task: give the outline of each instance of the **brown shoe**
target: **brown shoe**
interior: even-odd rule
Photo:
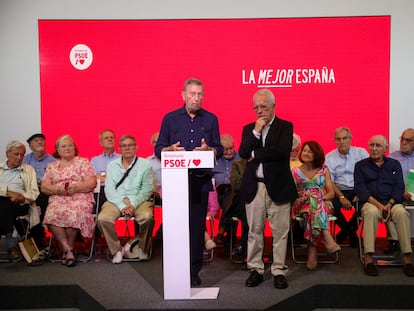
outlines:
[[[370,263],[368,263],[364,265],[364,271],[367,275],[372,276],[377,276],[378,274],[378,272],[376,268],[372,262]]]
[[[413,264],[409,263],[405,264],[404,263],[403,270],[406,275],[406,276],[413,277],[414,277],[414,268]]]
[[[8,249],[8,259],[11,261],[16,261],[20,260],[21,257],[19,252],[16,247],[11,247],[13,248]]]

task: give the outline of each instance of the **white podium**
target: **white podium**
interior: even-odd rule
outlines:
[[[164,287],[164,299],[169,300],[175,299],[179,300],[190,299],[217,299],[219,287],[205,288],[191,288],[190,263],[189,217],[189,200],[188,169],[195,168],[214,168],[214,151],[185,151],[183,152],[162,152],[161,158],[162,178],[163,206],[162,218],[163,234],[163,265]]]

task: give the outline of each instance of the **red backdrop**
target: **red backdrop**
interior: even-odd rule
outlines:
[[[82,156],[90,157],[101,152],[97,135],[104,128],[114,129],[118,136],[128,133],[137,137],[140,156],[151,155],[150,135],[159,130],[162,118],[169,111],[182,105],[181,92],[185,79],[196,76],[205,83],[205,96],[203,107],[215,113],[219,119],[221,133],[232,133],[238,148],[243,125],[255,119],[252,103],[252,95],[259,87],[269,87],[275,93],[277,105],[276,112],[278,116],[291,121],[302,140],[317,139],[327,152],[334,148],[333,131],[339,126],[349,126],[353,132],[354,144],[366,147],[369,137],[378,133],[388,136],[389,111],[390,16],[370,17],[190,20],[38,20],[39,32],[42,130],[48,138],[48,149],[52,152],[54,141],[61,135],[67,133],[73,135]],[[92,61],[87,69],[79,70],[71,64],[70,57],[73,47],[82,43],[89,48],[86,61]],[[81,62],[82,54],[75,54]]]

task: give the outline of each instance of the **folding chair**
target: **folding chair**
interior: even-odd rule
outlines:
[[[297,236],[300,234],[297,234],[298,227],[303,228],[304,221],[303,217],[295,216],[291,221],[291,227],[290,234],[291,246],[292,258],[294,262],[302,264],[306,263],[307,257],[307,247],[308,245],[303,238],[302,241],[298,241]],[[318,263],[328,263],[332,264],[337,262],[339,258],[338,252],[332,254],[328,254],[325,248],[321,249],[321,248],[318,244],[317,248],[318,252]],[[336,217],[332,215],[328,215],[328,225],[332,235],[335,240],[336,230]],[[303,234],[300,235],[303,236]]]
[[[134,216],[127,217],[121,216],[115,222],[124,221],[125,223],[125,229],[124,233],[122,237],[120,237],[121,243],[124,247],[128,243],[130,244],[130,248],[128,252],[126,252],[123,258],[123,261],[128,262],[138,262],[144,260],[138,257],[138,251],[139,237],[137,237],[137,233],[139,229],[139,224],[136,223]],[[153,220],[152,228],[150,228],[150,235],[148,247],[149,251],[148,252],[148,258],[145,259],[145,261],[150,260],[152,256],[152,252],[153,226],[156,220]],[[107,260],[112,261],[111,255],[109,249],[107,251]],[[129,225],[130,221],[133,221],[133,235],[131,232]],[[154,203],[153,200],[149,199],[150,202]]]
[[[96,223],[97,217],[99,213],[100,204],[101,184],[99,179],[97,179],[97,184],[94,190],[94,199],[95,197],[94,212],[95,222],[91,238],[82,238],[82,243],[85,244],[86,240],[90,241],[89,249],[87,253],[77,253],[76,262],[89,262],[92,258],[94,254],[94,251],[97,237],[95,237],[95,232],[97,229]],[[51,234],[49,239],[48,252],[49,254],[48,261],[53,262],[60,262],[63,260],[60,258],[54,258],[52,254],[57,252],[57,246],[53,245],[54,236]]]
[[[213,241],[215,236],[214,233],[214,217],[212,216],[207,216],[206,219],[207,223],[208,221],[208,226],[206,226],[212,240],[213,238]],[[203,261],[205,263],[211,262],[214,258],[214,248],[209,250],[205,249]]]
[[[21,261],[23,258],[23,253],[22,255],[18,244],[19,240],[17,231],[15,228],[13,232],[13,237],[15,241],[15,245],[16,249],[20,252],[20,256],[18,259],[14,260],[9,260],[8,255],[8,250],[6,249],[6,245],[5,245],[4,245],[5,250],[6,251],[0,251],[0,263],[17,262]],[[27,226],[29,225],[28,220],[29,219],[28,215],[23,215],[16,218],[22,221],[27,221]],[[5,236],[0,236],[0,239],[4,237],[4,240],[5,240]],[[5,244],[6,244],[6,240],[4,243]]]
[[[235,241],[236,241],[237,228],[240,221],[240,224],[243,222],[237,217],[233,216],[234,217],[231,217],[230,239],[230,260],[234,263],[240,264],[245,262],[245,258],[241,259],[239,259],[236,257],[235,257],[233,253]]]
[[[383,266],[401,266],[403,265],[400,252],[397,252],[389,254],[379,253],[377,252],[372,256],[374,265]],[[364,257],[365,251],[364,253],[363,238],[363,217],[360,215],[358,215],[357,220],[358,230],[359,248],[359,252],[360,262],[364,265]],[[414,206],[411,207],[406,209],[414,209]],[[357,211],[360,212],[359,207],[358,207]],[[376,243],[378,240],[376,238]]]

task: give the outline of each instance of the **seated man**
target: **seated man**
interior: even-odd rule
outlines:
[[[146,159],[150,161],[153,171],[154,179],[153,184],[153,188],[154,204],[156,205],[160,205],[162,204],[161,173],[161,163],[160,159],[155,156],[155,154],[149,155]],[[155,148],[159,135],[159,132],[156,132],[152,134],[151,139],[151,145]]]
[[[236,260],[244,260],[246,254],[247,248],[248,232],[249,230],[246,215],[245,205],[243,200],[241,199],[240,190],[242,180],[247,161],[246,159],[239,159],[234,161],[233,160],[231,171],[230,182],[231,180],[231,193],[228,201],[223,212],[225,216],[230,218],[234,216],[238,218],[241,222],[242,227],[241,230],[241,237],[237,246],[232,250],[232,254]]]
[[[35,201],[39,194],[35,170],[29,165],[22,163],[26,150],[24,144],[18,141],[14,140],[9,142],[6,148],[6,153],[7,161],[0,164],[0,235],[6,235],[6,242],[9,260],[16,260],[20,259],[20,255],[16,247],[12,234],[17,217],[28,214],[29,205]],[[22,236],[26,232],[18,232]]]
[[[348,236],[350,247],[358,247],[358,239],[356,233],[357,229],[357,213],[354,212],[348,222],[341,210],[351,210],[356,199],[354,188],[354,169],[355,163],[368,157],[368,153],[364,148],[351,146],[352,140],[352,135],[350,129],[346,127],[338,127],[334,133],[334,140],[337,148],[329,152],[326,156],[326,164],[330,170],[336,197],[332,201],[335,211],[335,215],[337,218],[336,223],[340,228],[340,232],[336,236],[337,243],[342,245]]]
[[[99,202],[100,204],[99,209],[106,200],[104,189],[106,174],[107,167],[110,162],[120,157],[120,154],[117,153],[115,149],[115,132],[109,129],[104,129],[106,130],[101,131],[99,135],[100,146],[101,145],[103,149],[103,153],[99,155],[92,157],[91,161],[91,165],[92,165],[96,173],[97,180],[100,180],[101,189],[100,193]]]
[[[219,205],[222,209],[226,205],[231,192],[230,179],[231,170],[233,161],[240,159],[238,152],[234,149],[234,141],[232,136],[228,134],[224,134],[220,136],[220,142],[224,149],[223,156],[218,159],[216,164],[212,171],[218,196]],[[225,255],[230,254],[230,240],[229,240],[231,225],[231,217],[226,217],[223,212],[220,217],[219,230],[216,241],[224,243],[225,249]]]
[[[136,221],[139,225],[139,241],[138,258],[142,260],[149,260],[152,232],[154,223],[153,210],[153,202],[148,201],[153,193],[153,176],[151,164],[148,160],[136,156],[137,147],[135,138],[129,135],[126,135],[120,138],[120,145],[121,157],[109,163],[107,168],[105,184],[105,192],[107,200],[103,205],[101,211],[98,216],[97,224],[99,229],[104,235],[107,244],[110,251],[113,256],[112,262],[115,264],[121,263],[125,252],[124,248],[121,244],[115,228],[115,220],[122,216],[129,217],[134,216]]]
[[[399,237],[401,250],[403,255],[402,259],[404,267],[403,271],[408,276],[414,276],[414,267],[411,262],[410,257],[412,251],[410,233],[410,218],[408,212],[401,203],[403,202],[404,186],[401,165],[397,160],[386,157],[384,154],[388,147],[387,139],[381,135],[374,135],[369,142],[369,158],[360,161],[356,163],[354,172],[355,190],[362,208],[361,213],[363,218],[364,242],[364,269],[365,273],[371,276],[379,275],[373,263],[373,255],[375,251],[375,244],[378,222],[387,222],[392,221],[396,228]]]
[[[407,178],[408,172],[410,169],[414,169],[414,129],[409,128],[404,130],[400,138],[400,149],[393,152],[389,154],[389,157],[397,160],[400,162],[402,169],[402,173],[405,183]],[[395,227],[392,222],[387,224],[388,236],[389,241],[389,245],[386,253],[392,253],[399,250],[398,241],[398,235],[396,231]],[[408,191],[405,191],[404,196],[404,202],[409,205],[413,205],[413,199]]]
[[[23,162],[30,165],[35,169],[37,180],[38,187],[40,190],[40,186],[47,167],[50,162],[56,161],[56,158],[46,152],[46,148],[45,144],[46,140],[45,135],[40,133],[36,133],[29,137],[27,141],[32,152],[25,155]],[[45,230],[42,224],[43,220],[48,204],[49,196],[42,192],[41,191],[36,200],[36,204],[40,207],[41,212],[40,217],[40,223],[30,228],[30,235],[35,241],[39,249],[42,249],[48,245],[44,245]]]

